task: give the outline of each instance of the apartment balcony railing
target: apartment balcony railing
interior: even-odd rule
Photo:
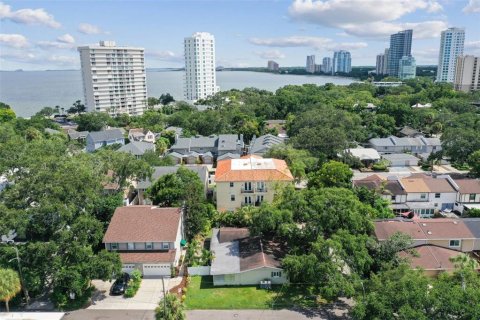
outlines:
[[[267,192],[267,188],[266,187],[260,188],[246,188],[242,187],[241,189],[241,193],[263,193]]]
[[[260,201],[257,201],[253,202],[242,202],[241,205],[242,207],[249,206],[253,206],[257,207],[261,205],[262,202]]]
[[[241,190],[242,193],[254,193],[254,188],[246,188],[242,187]]]

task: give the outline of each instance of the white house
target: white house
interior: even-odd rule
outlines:
[[[258,285],[262,281],[267,280],[274,284],[282,284],[288,281],[285,273],[281,266],[281,260],[284,255],[284,252],[279,244],[271,242],[265,241],[259,237],[251,237],[247,228],[222,228],[218,229],[213,229],[213,233],[210,248],[214,256],[210,270],[213,280],[214,286],[227,285]]]
[[[181,255],[181,246],[185,244],[183,225],[183,213],[182,208],[162,208],[151,206],[129,206],[127,207],[118,207],[115,211],[103,239],[106,249],[110,251],[117,251],[120,256],[123,271],[129,273],[136,269],[142,272],[143,276],[171,276],[171,269],[177,266]]]
[[[155,143],[155,135],[152,131],[148,130],[144,130],[143,128],[135,128],[129,130],[128,137],[131,142],[134,141],[142,141],[146,142]]]

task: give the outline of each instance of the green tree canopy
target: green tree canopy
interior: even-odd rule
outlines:
[[[17,272],[11,269],[0,269],[0,301],[4,301],[6,306],[7,312],[9,312],[9,301],[17,295],[21,290],[21,286],[20,279]]]

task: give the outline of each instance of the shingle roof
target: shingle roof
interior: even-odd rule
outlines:
[[[455,179],[454,182],[458,185],[460,189],[459,192],[463,194],[473,194],[471,193],[479,194],[480,192],[480,180],[478,179]]]
[[[257,138],[255,138],[251,141],[249,151],[250,154],[262,154],[264,153],[274,146],[285,142],[286,139],[282,137],[275,136],[271,134],[265,134],[267,135],[260,136]]]
[[[125,207],[117,207],[103,239],[104,243],[144,242],[173,242],[176,240],[177,232],[181,218],[181,208],[161,208],[150,206],[129,206]]]
[[[450,183],[447,178],[441,177],[434,178],[423,174],[414,174],[410,176],[402,179],[401,178],[401,182],[408,194],[409,193],[457,193],[456,189]]]
[[[237,134],[220,134],[218,137],[218,141],[217,145],[219,151],[222,151],[237,150],[237,146],[239,146],[243,147],[243,141],[240,141],[240,140]]]
[[[241,181],[293,181],[293,177],[285,161],[277,159],[264,159],[260,157],[248,156],[250,157],[243,157],[240,159],[229,159],[218,161],[215,176],[215,181],[218,182]]]
[[[462,220],[469,229],[471,233],[476,237],[474,238],[480,239],[480,218],[464,218]]]
[[[134,252],[118,252],[122,263],[161,263],[174,262],[176,250],[167,250],[169,251],[159,252],[138,251]]]
[[[382,158],[387,159],[385,160],[391,161],[395,160],[400,161],[419,160],[418,158],[410,154],[404,153],[398,153],[396,154],[388,154],[382,155]]]
[[[262,240],[260,237],[250,237],[239,240],[240,270],[241,272],[255,269],[263,267],[277,268],[281,268],[281,259],[285,256],[285,252],[278,243],[270,242]]]
[[[145,152],[150,151],[154,151],[156,146],[152,143],[143,141],[131,141],[131,142],[123,146],[116,151],[121,152],[127,152],[132,154],[136,156],[141,156],[145,154]]]
[[[394,234],[398,232],[404,233],[412,237],[412,239],[426,239],[426,237],[422,230],[415,221],[408,220],[404,220],[392,219],[390,220],[380,220],[374,222],[375,228],[375,235],[378,240],[386,240],[390,238]]]
[[[228,153],[222,155],[217,158],[217,161],[227,159],[236,159],[240,158],[240,154]]]
[[[399,253],[399,256],[408,259],[412,268],[420,268],[424,270],[445,270],[445,271],[454,269],[454,264],[450,260],[463,252],[447,248],[437,246],[433,245],[422,245],[414,248],[415,251],[414,255],[408,252],[403,251]]]
[[[79,138],[86,138],[86,136],[90,133],[87,131],[83,131],[79,132],[75,130],[71,129],[69,130],[68,131],[68,135],[70,139],[75,140]]]
[[[151,186],[152,182],[150,181],[155,181],[161,177],[165,175],[177,172],[180,166],[162,166],[158,167],[154,167],[154,171],[152,175],[151,179],[143,180],[138,182],[137,187],[139,189],[146,189]],[[208,176],[208,168],[205,166],[184,166],[184,168],[196,173],[199,177],[204,185]]]
[[[107,130],[95,132],[91,132],[88,134],[92,139],[95,142],[107,141],[121,139],[123,138],[123,135],[120,129],[112,129],[111,130]]]
[[[388,179],[386,180],[378,175],[374,174],[361,179],[353,181],[353,185],[357,187],[365,187],[371,190],[376,190],[376,191],[386,195],[403,195],[407,193],[397,179]]]
[[[361,160],[376,160],[380,159],[380,156],[376,149],[370,148],[349,148],[351,149],[346,149],[345,151],[354,157],[358,158]]]

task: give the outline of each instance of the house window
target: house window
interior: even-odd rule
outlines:
[[[452,247],[460,247],[460,240],[450,240],[449,242],[449,246]]]
[[[470,194],[469,197],[469,201],[475,201],[476,195],[477,194]]]
[[[134,243],[127,243],[127,249],[130,250],[134,250]]]
[[[440,193],[435,193],[435,198],[440,198]]]
[[[153,248],[153,243],[151,242],[146,242],[145,245],[146,250],[152,250]]]
[[[110,249],[113,250],[118,250],[118,243],[111,243],[110,245]]]
[[[423,194],[420,195],[421,200],[422,199],[426,199],[427,197],[427,195],[423,193]]]
[[[271,277],[273,278],[277,278],[282,276],[282,272],[280,271],[272,271],[271,273]]]
[[[394,195],[392,195],[391,198],[392,201],[395,201],[396,200],[396,196]]]
[[[162,242],[162,249],[166,250],[170,249],[170,246],[168,242],[164,242],[163,244]]]
[[[235,201],[235,195],[231,195],[231,201]]]
[[[234,182],[230,182],[230,187],[234,187]]]

